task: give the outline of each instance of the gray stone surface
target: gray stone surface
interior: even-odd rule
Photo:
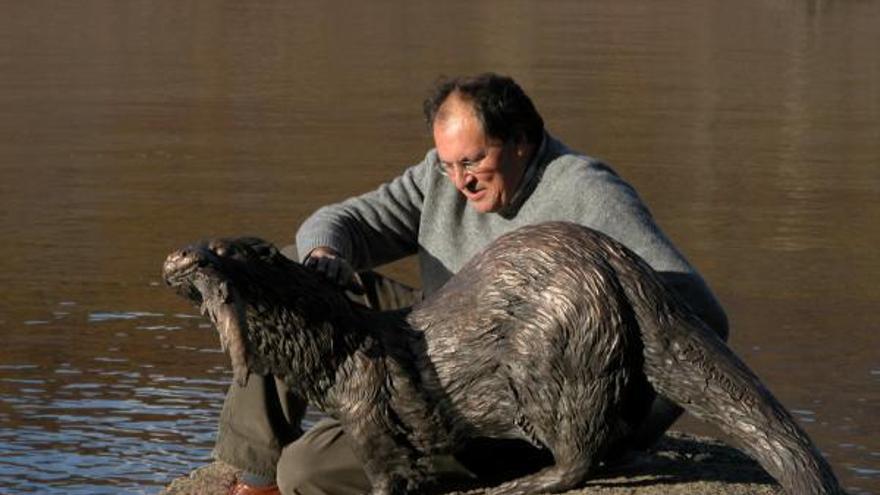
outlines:
[[[673,495],[747,495],[784,494],[773,480],[753,461],[737,450],[712,439],[673,432],[663,438],[656,448],[646,453],[636,455],[626,463],[617,467],[599,470],[583,488],[567,492],[568,495],[658,495],[662,494]],[[213,463],[195,470],[187,476],[175,480],[160,493],[163,495],[224,495],[235,479],[235,469],[221,463]],[[476,490],[467,493],[475,494],[480,492]]]

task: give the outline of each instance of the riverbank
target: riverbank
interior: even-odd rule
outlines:
[[[568,495],[694,495],[782,495],[782,491],[759,465],[736,449],[727,446],[716,440],[672,431],[651,451],[636,455],[626,464],[597,473],[584,487],[566,493]],[[212,463],[170,483],[159,495],[224,495],[235,478],[235,469],[221,463]]]

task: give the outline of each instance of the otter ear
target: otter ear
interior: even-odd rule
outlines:
[[[237,243],[245,245],[252,251],[260,257],[265,259],[276,256],[278,252],[277,248],[272,243],[256,237],[243,237],[236,240]]]

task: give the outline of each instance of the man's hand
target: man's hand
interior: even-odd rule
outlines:
[[[303,263],[307,267],[316,271],[322,274],[327,278],[341,287],[357,294],[364,294],[364,289],[359,277],[348,261],[332,248],[324,246],[319,246],[311,251],[307,256]]]

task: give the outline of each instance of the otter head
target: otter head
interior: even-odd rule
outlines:
[[[268,262],[281,256],[275,247],[263,240],[252,238],[236,238],[205,241],[173,252],[166,259],[163,266],[163,278],[168,285],[200,308],[202,314],[210,318],[219,335],[222,347],[230,356],[235,380],[242,385],[246,384],[250,370],[247,349],[247,324],[245,316],[245,303],[242,299],[239,289],[241,274],[248,272],[243,267]]]

